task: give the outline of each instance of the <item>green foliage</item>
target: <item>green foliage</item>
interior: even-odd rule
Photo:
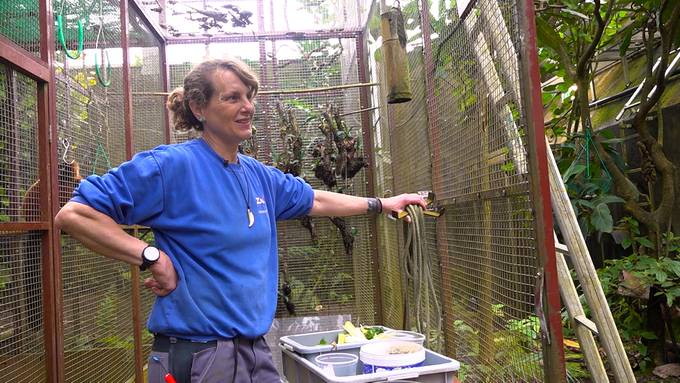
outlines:
[[[645,341],[656,340],[656,335],[647,328],[646,311],[650,287],[654,286],[658,291],[656,295],[663,298],[666,309],[676,307],[680,301],[680,238],[671,232],[664,234],[662,238],[663,256],[657,259],[650,250],[654,248],[652,241],[640,233],[639,222],[627,216],[617,224],[617,233],[622,236],[621,245],[633,252],[624,258],[606,261],[606,265],[597,272],[620,334],[630,353],[635,354],[640,368],[644,370],[652,366],[652,359]],[[676,330],[679,324],[677,319],[672,319],[672,325]]]
[[[588,236],[594,233],[611,233],[613,229],[613,219],[609,205],[624,202],[622,198],[610,193],[612,181],[607,170],[602,162],[594,154],[590,166],[591,177],[586,176],[586,164],[580,159],[583,155],[583,147],[580,143],[583,138],[579,135],[574,135],[560,145],[555,148],[555,156],[573,208],[584,236]],[[618,154],[606,146],[610,151],[610,155],[617,158]]]
[[[354,299],[354,295],[351,291],[347,292],[347,286],[352,283],[353,279],[351,272],[351,263],[344,262],[342,253],[338,253],[334,250],[337,237],[325,232],[320,238],[322,243],[329,245],[322,250],[316,246],[291,246],[286,249],[285,259],[288,264],[299,263],[301,262],[306,265],[305,273],[292,275],[287,273],[288,282],[291,290],[290,299],[295,304],[298,315],[329,309],[336,311],[345,306],[352,303]],[[280,279],[280,283],[284,282],[283,275]]]

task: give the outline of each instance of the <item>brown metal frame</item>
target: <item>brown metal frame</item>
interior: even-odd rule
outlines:
[[[369,165],[365,170],[366,174],[366,188],[367,196],[371,197],[375,197],[375,178],[373,170],[375,167],[374,144],[372,127],[369,109],[370,105],[369,87],[360,87],[360,102],[362,129],[362,134],[364,157]],[[370,242],[370,247],[373,258],[374,303],[376,308],[375,313],[375,317],[376,323],[383,323],[382,300],[382,287],[380,281],[380,260],[377,235],[377,216],[369,216]],[[365,36],[362,32],[355,39],[357,56],[358,80],[361,84],[369,81],[367,64],[368,48]]]
[[[263,40],[309,40],[339,38],[354,38],[363,33],[363,29],[350,29],[346,30],[333,32],[329,31],[300,31],[278,32],[267,32],[256,35],[234,35],[211,37],[172,37],[167,39],[166,42],[168,45],[177,44],[199,44],[214,43],[257,42]]]
[[[35,56],[27,52],[21,47],[4,37],[0,35],[0,59],[7,61],[9,63],[16,69],[30,77],[42,82],[50,82],[50,69],[45,62],[39,59]],[[43,38],[43,34],[41,32],[41,38]]]
[[[145,7],[141,5],[139,0],[127,0],[129,3],[129,7],[133,9],[141,17],[143,22],[148,26],[156,38],[158,40],[164,43],[167,39],[166,35],[164,34],[162,29],[150,16]],[[121,0],[121,4],[124,0]]]
[[[134,0],[120,0],[121,49],[123,53],[122,72],[122,80],[123,84],[122,89],[124,104],[125,151],[127,160],[131,159],[133,155],[133,125],[132,92],[130,81],[129,52],[128,22],[129,18],[129,5],[138,6]],[[138,281],[140,280],[140,271],[138,267],[134,265],[130,265],[131,277],[131,303],[134,346],[135,376],[135,383],[143,383],[143,367],[144,363],[143,358],[142,331],[141,293]],[[136,8],[142,18],[146,18],[142,9]],[[150,23],[148,17],[146,22]]]
[[[543,112],[536,38],[536,30],[533,0],[518,0],[518,8],[519,28],[522,35],[520,52],[524,55],[520,61],[520,71],[524,80],[521,84],[522,102],[526,109],[526,127],[531,199],[533,205],[536,242],[536,248],[543,274],[544,285],[539,287],[544,295],[542,300],[544,317],[547,326],[547,332],[543,338],[543,369],[546,382],[566,382],[566,373],[563,346],[562,328],[560,314],[561,310],[553,232],[553,224],[543,118]]]

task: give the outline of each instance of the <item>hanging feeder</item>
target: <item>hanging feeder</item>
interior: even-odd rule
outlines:
[[[389,104],[407,102],[412,99],[409,74],[408,57],[406,51],[406,42],[407,42],[403,16],[399,8],[393,7],[381,14],[381,32],[383,41],[382,45],[388,91],[387,101]]]

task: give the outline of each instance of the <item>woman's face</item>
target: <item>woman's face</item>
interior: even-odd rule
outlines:
[[[248,97],[249,89],[234,72],[227,70],[217,70],[213,75],[214,93],[206,106],[202,110],[202,115],[205,119],[204,128],[209,133],[217,136],[227,143],[237,144],[251,137],[252,133],[252,118],[255,110],[253,100]]]

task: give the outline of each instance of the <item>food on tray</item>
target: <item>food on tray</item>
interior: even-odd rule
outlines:
[[[423,347],[415,343],[405,342],[399,342],[392,345],[388,348],[388,354],[408,354],[415,353],[421,350]]]

